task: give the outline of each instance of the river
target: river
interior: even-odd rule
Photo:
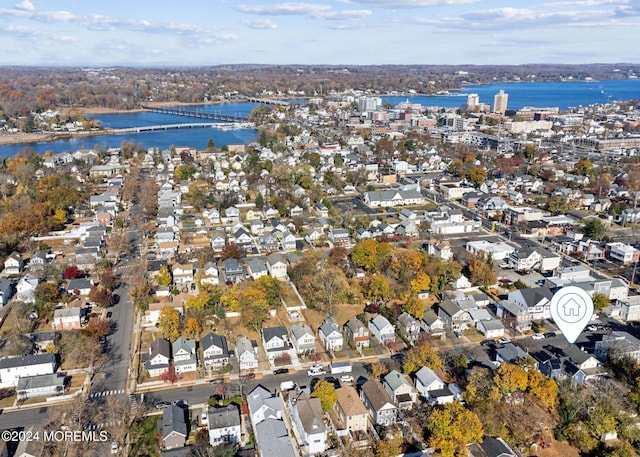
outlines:
[[[456,108],[466,103],[466,94],[477,93],[481,103],[493,104],[493,96],[500,90],[504,90],[508,95],[508,109],[516,109],[526,106],[549,107],[559,107],[562,111],[574,107],[619,100],[640,99],[640,79],[581,82],[542,82],[496,83],[484,85],[466,86],[459,90],[460,96],[386,96],[382,97],[384,103],[395,105],[406,100],[426,106],[435,106],[447,108]],[[211,138],[218,147],[227,144],[246,144],[256,139],[257,131],[253,129],[236,130],[230,131],[226,130],[197,128],[154,131],[122,135],[102,135],[47,142],[4,145],[0,146],[0,156],[12,156],[28,145],[41,154],[49,150],[55,153],[93,147],[97,145],[109,147],[117,147],[125,140],[142,144],[145,148],[154,147],[166,149],[172,146],[189,146],[204,150]],[[203,119],[147,112],[108,114],[94,115],[105,127],[118,128],[137,127],[151,125],[204,122]],[[248,114],[259,104],[253,103],[226,103],[228,104],[202,105],[187,108],[211,112],[243,116]],[[299,103],[303,100],[297,99],[293,103]]]

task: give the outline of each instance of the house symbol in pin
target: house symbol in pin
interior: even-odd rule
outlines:
[[[574,299],[572,298],[563,304],[563,312],[564,316],[569,317],[580,317],[580,311],[581,305]]]

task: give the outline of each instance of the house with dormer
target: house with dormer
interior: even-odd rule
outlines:
[[[472,320],[469,312],[461,308],[457,302],[447,297],[440,302],[438,306],[438,315],[444,322],[447,327],[455,331],[464,331],[472,325]]]
[[[430,334],[434,337],[442,338],[446,338],[445,321],[437,315],[432,309],[428,309],[424,314],[421,320],[421,325],[424,331]]]
[[[255,280],[263,276],[267,276],[269,273],[266,262],[264,257],[253,257],[245,261],[247,267],[247,271],[250,277]]]
[[[204,364],[206,368],[218,370],[229,363],[229,353],[226,337],[213,333],[209,333],[201,338],[200,345],[203,352]]]
[[[220,252],[225,249],[226,243],[226,236],[224,232],[216,231],[211,236],[211,245],[214,252]]]
[[[307,354],[316,351],[315,342],[315,335],[309,326],[303,323],[297,324],[289,326],[290,340],[297,354]]]
[[[392,370],[383,377],[382,384],[385,389],[397,407],[402,410],[406,410],[411,409],[418,399],[418,392],[406,377],[397,370]]]
[[[262,329],[263,345],[268,358],[272,360],[279,357],[290,350],[286,327],[282,326],[277,327],[267,327]]]
[[[330,352],[342,350],[344,343],[344,339],[336,321],[331,317],[327,317],[319,329],[318,334],[321,342],[325,349]]]
[[[181,407],[177,405],[171,405],[163,411],[162,417],[158,424],[158,427],[162,436],[162,447],[166,450],[177,449],[184,448],[188,434],[188,429],[185,410]]]
[[[325,425],[320,399],[311,397],[307,392],[303,392],[297,396],[289,395],[289,408],[294,423],[309,454],[318,454],[326,451],[327,447],[327,428]]]
[[[143,365],[151,377],[159,376],[168,370],[171,358],[171,345],[169,341],[163,338],[157,338],[151,342],[149,349],[148,354],[143,355]]]
[[[187,285],[193,283],[194,281],[195,265],[192,263],[187,263],[181,264],[176,262],[172,267],[172,275],[174,284],[179,285]]]
[[[27,273],[21,277],[18,281],[16,285],[16,295],[18,300],[28,303],[35,303],[35,290],[39,283],[39,279],[29,273]]]
[[[245,251],[250,251],[253,249],[254,245],[253,239],[251,235],[247,230],[243,228],[238,228],[240,229],[235,230],[233,234],[233,240],[239,247]]]
[[[545,287],[532,288],[520,289],[513,291],[508,294],[508,301],[515,303],[519,306],[526,309],[533,321],[550,319],[551,317],[549,304],[553,294],[549,288]]]
[[[454,395],[438,375],[431,369],[425,366],[423,367],[415,373],[415,383],[417,391],[432,405],[441,405],[453,402],[454,400]]]
[[[398,329],[403,336],[405,337],[409,344],[413,345],[417,342],[421,335],[421,331],[422,329],[419,321],[409,314],[403,311],[398,317],[397,321]]]
[[[177,373],[195,372],[197,369],[197,361],[195,340],[190,340],[180,336],[172,345],[173,364],[176,372]]]
[[[242,265],[237,259],[233,258],[228,258],[223,261],[222,264],[225,282],[235,283],[244,280],[244,270]]]
[[[343,325],[343,332],[348,343],[350,344],[358,350],[369,347],[370,345],[368,328],[359,320],[357,318],[353,317]]]

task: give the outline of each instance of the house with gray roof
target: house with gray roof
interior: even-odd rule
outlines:
[[[364,197],[364,202],[371,207],[390,207],[406,205],[419,205],[424,204],[425,198],[416,190],[406,190],[390,189],[392,190],[374,191],[365,192]]]
[[[369,338],[369,330],[361,321],[354,317],[353,317],[343,325],[343,331],[348,342],[353,344],[354,347],[359,350],[369,347],[370,343]]]
[[[158,422],[158,428],[162,436],[162,442],[163,448],[167,450],[181,448],[185,446],[186,441],[188,434],[188,428],[186,418],[186,411],[178,405],[172,405],[164,410],[162,417]]]
[[[257,342],[251,340],[241,335],[237,340],[235,346],[235,351],[240,371],[245,370],[253,370],[258,368],[258,363]]]
[[[296,457],[293,447],[289,432],[282,420],[267,419],[254,426],[256,444],[256,448],[260,450],[261,455],[267,456],[284,457]]]
[[[10,280],[2,278],[0,281],[0,306],[5,306],[13,294],[13,284]]]
[[[286,327],[282,326],[276,327],[268,327],[262,329],[263,345],[268,358],[272,360],[281,356],[290,350],[289,345]]]
[[[508,300],[528,309],[527,312],[531,315],[531,319],[535,321],[550,319],[551,317],[549,304],[553,294],[549,288],[545,287],[538,287],[534,288],[519,289],[508,293]]]
[[[252,257],[245,262],[247,267],[247,271],[249,275],[254,280],[259,278],[263,276],[267,276],[269,273],[265,259],[266,258],[260,257]]]
[[[399,409],[411,409],[414,403],[416,403],[418,399],[418,393],[415,388],[405,376],[396,370],[392,370],[382,378],[382,385]]]
[[[229,354],[227,341],[225,337],[214,333],[209,333],[202,338],[200,343],[203,353],[205,367],[213,369],[219,369],[228,364],[229,362]]]
[[[327,317],[319,329],[318,332],[320,340],[327,351],[341,351],[344,343],[344,338],[337,323],[333,317]]]
[[[48,374],[19,378],[16,390],[18,400],[24,400],[30,398],[58,395],[64,393],[65,381],[65,376],[60,373]]]
[[[472,325],[472,321],[468,311],[462,309],[457,302],[454,301],[449,298],[444,298],[438,306],[438,315],[445,323],[448,327],[455,331],[460,331],[465,330]]]
[[[37,354],[18,357],[7,357],[0,359],[0,388],[12,388],[17,386],[20,378],[51,374],[55,373],[57,366],[54,354]]]
[[[391,323],[382,315],[379,315],[374,318],[370,320],[368,326],[371,333],[382,345],[395,342],[396,337],[395,333],[395,329]]]
[[[500,437],[485,437],[482,443],[478,443],[470,444],[467,448],[468,457],[517,457],[517,455],[513,449]]]
[[[529,354],[519,347],[511,343],[507,343],[502,347],[498,347],[496,350],[496,361],[503,363],[515,363],[520,360],[523,360],[529,358]]]
[[[209,442],[211,446],[215,446],[226,443],[240,443],[241,437],[241,423],[240,412],[238,408],[235,404],[230,404],[225,407],[209,407],[207,413],[207,424],[209,436]]]
[[[403,311],[398,317],[397,321],[400,332],[406,339],[411,345],[414,345],[421,335],[421,326],[418,320],[409,314]]]
[[[446,385],[433,370],[426,366],[423,367],[415,373],[415,385],[417,390],[420,394],[426,398],[429,398],[429,392],[436,390],[443,389]]]
[[[316,348],[315,343],[315,335],[309,326],[303,323],[292,325],[289,329],[291,342],[297,354],[301,354],[315,352]]]
[[[163,338],[156,338],[151,344],[149,348],[148,354],[144,354],[142,358],[143,365],[151,377],[159,376],[165,372],[169,368],[169,364],[171,357],[171,345],[169,341]]]
[[[195,340],[190,340],[180,336],[172,345],[173,364],[177,373],[193,372],[197,371],[197,361]]]

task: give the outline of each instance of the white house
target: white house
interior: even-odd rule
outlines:
[[[239,443],[241,438],[241,424],[240,413],[237,406],[233,404],[230,404],[225,407],[209,407],[207,413],[207,423],[209,435],[209,442],[211,446],[215,446],[226,443]]]
[[[258,368],[258,364],[257,347],[247,338],[241,335],[236,342],[235,349],[236,357],[238,361],[240,371],[247,370],[254,370]]]
[[[327,351],[339,351],[343,349],[344,339],[342,333],[341,333],[336,321],[332,317],[328,317],[320,327],[318,332],[320,340]]]
[[[169,367],[169,364],[171,356],[171,345],[168,340],[161,338],[156,338],[151,344],[149,348],[149,352],[143,356],[143,365],[151,377],[161,376]]]
[[[4,263],[4,273],[10,275],[16,275],[21,273],[24,267],[24,262],[23,258],[21,254],[17,252],[12,252],[9,256]]]
[[[229,364],[229,353],[226,337],[213,333],[209,333],[203,337],[200,344],[203,351],[204,363],[205,367],[219,369],[223,366]]]
[[[310,327],[303,323],[292,325],[289,329],[291,342],[296,353],[300,354],[304,353],[315,352],[315,336]]]
[[[268,358],[272,360],[283,355],[286,351],[287,353],[289,349],[287,334],[287,329],[283,326],[276,327],[262,328],[263,344]]]
[[[320,398],[312,398],[304,391],[300,396],[289,396],[289,408],[294,422],[302,440],[309,454],[317,454],[326,451],[327,447],[327,430],[323,420],[323,415]]]
[[[35,298],[34,293],[36,288],[39,283],[39,279],[32,275],[28,273],[19,279],[16,285],[17,295],[18,300],[28,303],[35,303]]]
[[[395,330],[392,324],[383,316],[380,315],[369,321],[368,327],[371,333],[380,343],[380,344],[385,345],[390,342],[395,342]]]
[[[77,329],[81,328],[81,313],[82,311],[80,307],[74,307],[68,308],[55,309],[52,324],[52,330],[68,330]]]
[[[173,280],[174,284],[178,285],[191,284],[194,280],[194,276],[195,268],[193,264],[189,263],[181,264],[177,263],[172,266],[172,272]]]
[[[271,253],[266,257],[267,267],[270,275],[276,279],[285,280],[287,279],[287,264],[282,255],[275,253]]]
[[[19,357],[7,357],[0,360],[0,388],[7,388],[16,387],[20,378],[51,374],[55,373],[57,368],[55,355],[51,354],[38,354]]]
[[[415,382],[417,391],[428,400],[432,405],[449,403],[454,400],[454,395],[447,387],[445,383],[440,379],[434,371],[427,367],[422,367],[415,375],[416,377]]]
[[[197,371],[197,361],[195,341],[193,340],[189,340],[181,336],[172,344],[173,364],[177,373],[193,372]]]

